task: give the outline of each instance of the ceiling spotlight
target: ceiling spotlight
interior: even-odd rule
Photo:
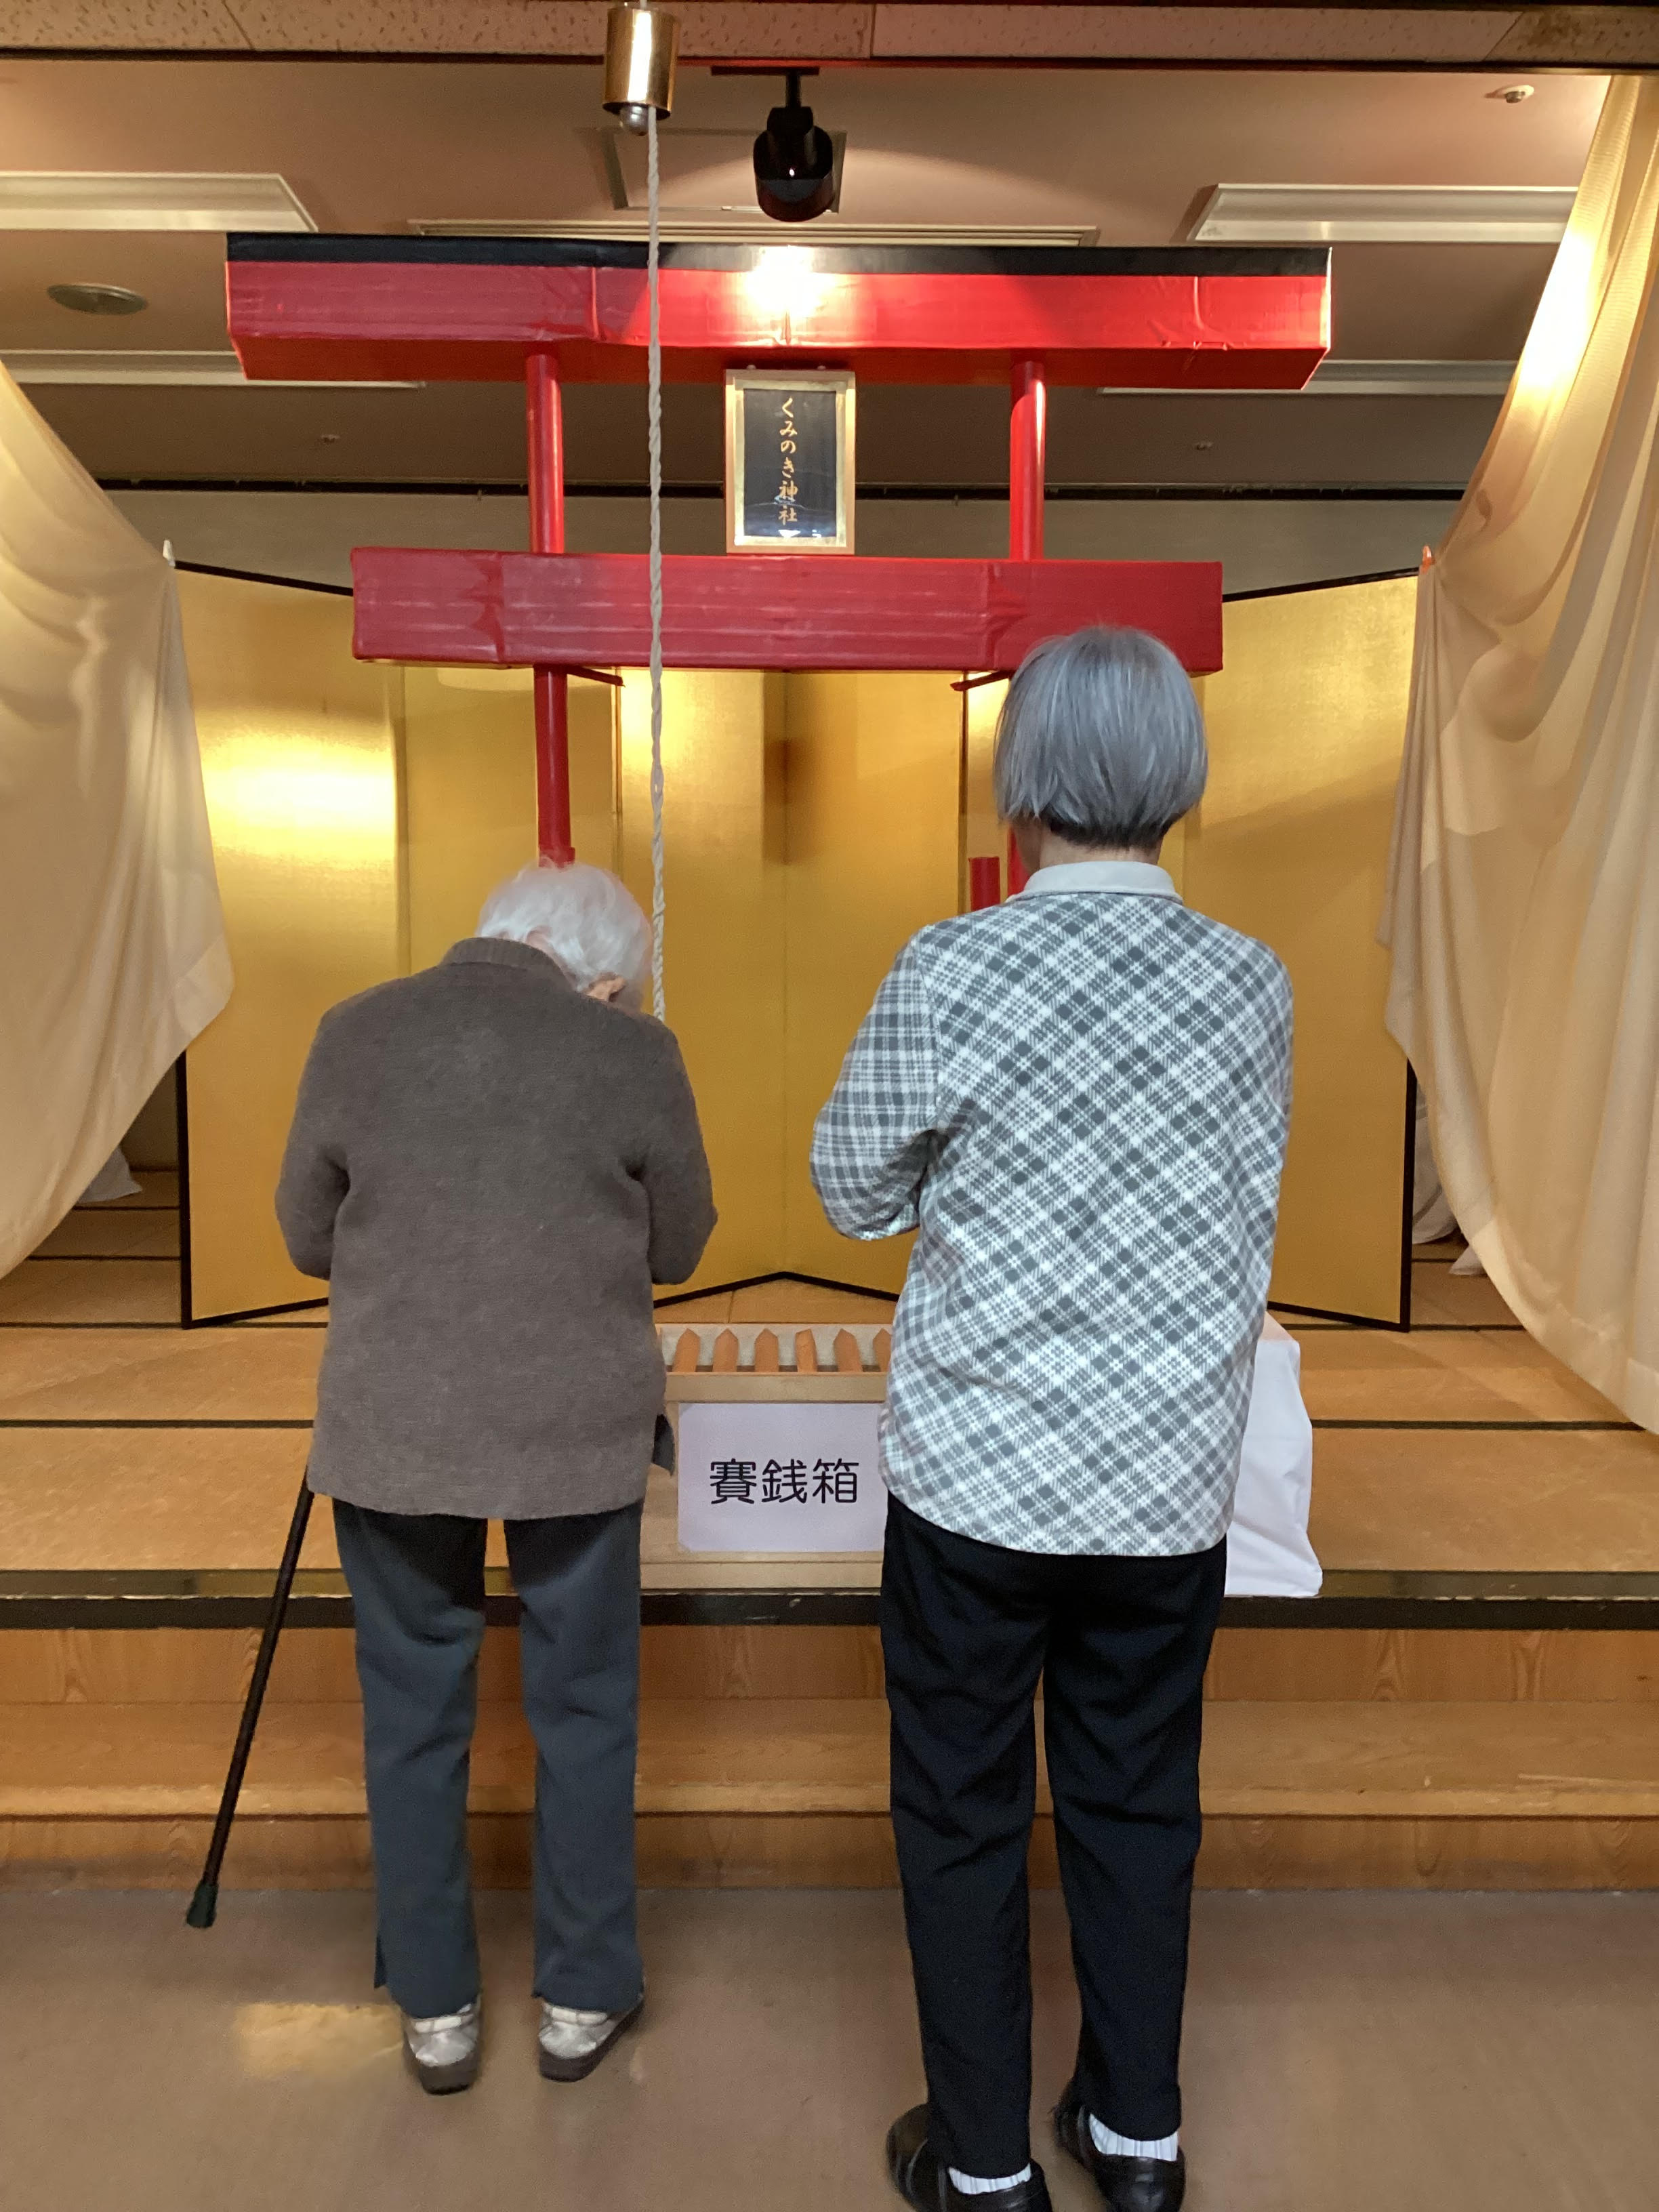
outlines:
[[[1534,96],[1535,88],[1529,84],[1519,83],[1500,88],[1486,95],[1505,104],[1518,105]]]
[[[617,117],[625,130],[636,136],[646,135],[652,110],[663,118],[671,113],[675,87],[678,30],[677,17],[665,9],[647,5],[618,4],[609,9],[602,106]]]
[[[757,202],[763,214],[779,222],[798,222],[813,220],[830,209],[836,194],[834,145],[829,134],[815,125],[812,110],[800,104],[800,71],[786,71],[786,103],[769,111],[766,131],[755,140],[753,156]]]
[[[137,313],[146,309],[149,302],[143,295],[125,287],[97,283],[54,284],[47,288],[48,296],[60,306],[80,313],[122,316]]]

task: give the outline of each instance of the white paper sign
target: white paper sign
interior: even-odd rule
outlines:
[[[865,1402],[766,1403],[688,1403],[681,1411],[678,1439],[678,1535],[683,1548],[693,1552],[785,1553],[868,1553],[882,1549],[888,1499],[878,1458],[880,1405]]]

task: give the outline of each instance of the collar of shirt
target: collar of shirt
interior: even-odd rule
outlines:
[[[1018,896],[1078,892],[1106,892],[1176,899],[1181,896],[1171,877],[1163,867],[1152,863],[1131,860],[1105,860],[1049,865],[1032,873]]]
[[[443,957],[442,964],[476,963],[520,968],[567,989],[574,988],[566,975],[553,959],[530,945],[514,939],[473,938],[464,939],[451,946]]]

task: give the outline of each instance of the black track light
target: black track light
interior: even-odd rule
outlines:
[[[812,110],[800,103],[800,71],[786,71],[786,103],[769,111],[766,130],[755,141],[753,155],[757,204],[767,216],[783,222],[802,222],[821,216],[831,207],[836,190],[834,148],[830,134],[815,125]]]

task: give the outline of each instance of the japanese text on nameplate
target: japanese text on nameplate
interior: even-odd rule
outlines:
[[[884,1524],[886,1496],[879,1469],[878,1406],[867,1403],[744,1404],[687,1406],[681,1415],[678,1456],[678,1523],[681,1545],[691,1551],[817,1553],[879,1549]]]

